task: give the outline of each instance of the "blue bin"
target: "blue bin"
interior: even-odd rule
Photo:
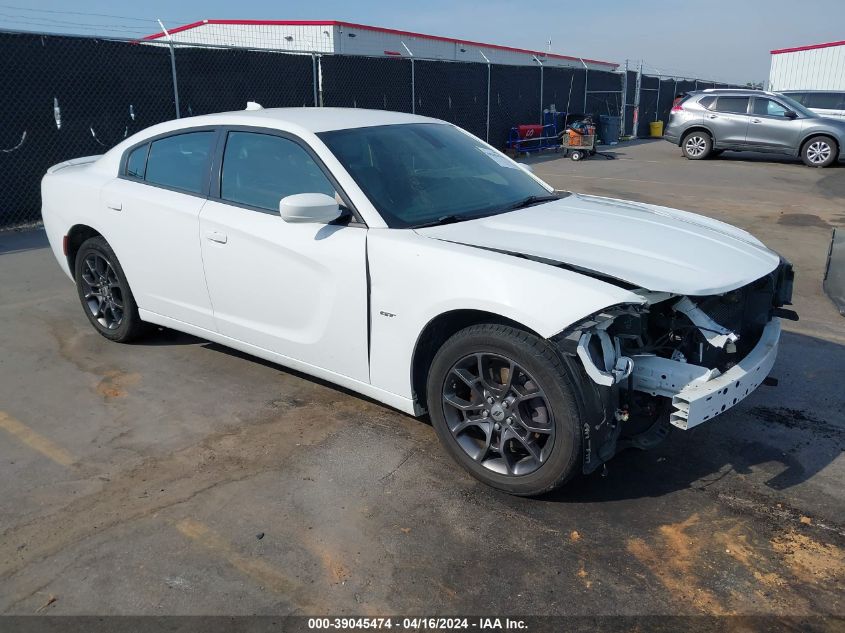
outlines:
[[[619,141],[621,130],[621,118],[617,116],[600,115],[599,119],[598,134],[600,143],[605,145],[614,144]]]

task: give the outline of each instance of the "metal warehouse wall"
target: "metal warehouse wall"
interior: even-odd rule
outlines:
[[[769,82],[769,89],[773,91],[792,90],[845,90],[845,45],[838,45],[772,54]]]

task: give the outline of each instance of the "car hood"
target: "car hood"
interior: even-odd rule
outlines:
[[[695,296],[715,294],[739,288],[767,274],[778,266],[780,257],[747,232],[722,222],[687,212],[652,205],[578,194],[572,194],[562,199],[524,209],[484,218],[446,225],[417,229],[418,233],[427,237],[566,265],[582,272],[619,280],[648,290]]]

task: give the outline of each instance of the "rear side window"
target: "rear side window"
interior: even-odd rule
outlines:
[[[807,94],[802,102],[806,107],[822,109],[845,109],[845,93],[828,92],[826,93],[811,93]]]
[[[280,200],[287,196],[302,193],[323,193],[335,197],[335,189],[321,169],[307,152],[298,143],[278,136],[249,132],[229,132],[223,158],[221,181],[221,198],[228,201],[277,212]]]
[[[711,109],[717,98],[713,96],[708,96],[700,99],[699,102],[704,108]]]
[[[749,97],[727,96],[719,96],[714,109],[719,112],[732,113],[739,113],[743,114],[747,113]]]
[[[208,166],[208,160],[215,131],[201,131],[181,134],[160,139],[151,143],[146,165],[145,180],[150,183],[194,193],[203,192]]]
[[[127,160],[126,167],[126,175],[129,176],[141,179],[145,176],[147,157],[149,149],[149,143],[137,148],[131,152]]]

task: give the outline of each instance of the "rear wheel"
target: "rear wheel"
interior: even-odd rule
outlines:
[[[821,168],[829,166],[836,160],[837,154],[837,148],[835,144],[830,138],[822,136],[817,136],[811,138],[805,142],[802,148],[801,155],[803,161],[807,166]]]
[[[128,342],[143,333],[147,325],[140,319],[135,301],[119,262],[111,247],[104,238],[98,236],[87,239],[81,246],[75,259],[75,276],[79,297],[86,316],[96,330],[107,339],[118,342]]]
[[[707,132],[699,131],[693,131],[686,135],[682,142],[682,151],[685,157],[691,160],[700,160],[706,158],[711,154],[713,145],[712,138]]]
[[[433,425],[441,441],[451,456],[471,474],[487,485],[517,495],[537,495],[559,487],[579,471],[581,463],[581,417],[570,375],[562,361],[549,343],[529,333],[504,325],[483,324],[469,327],[453,335],[438,351],[430,369],[427,384],[428,407]]]

